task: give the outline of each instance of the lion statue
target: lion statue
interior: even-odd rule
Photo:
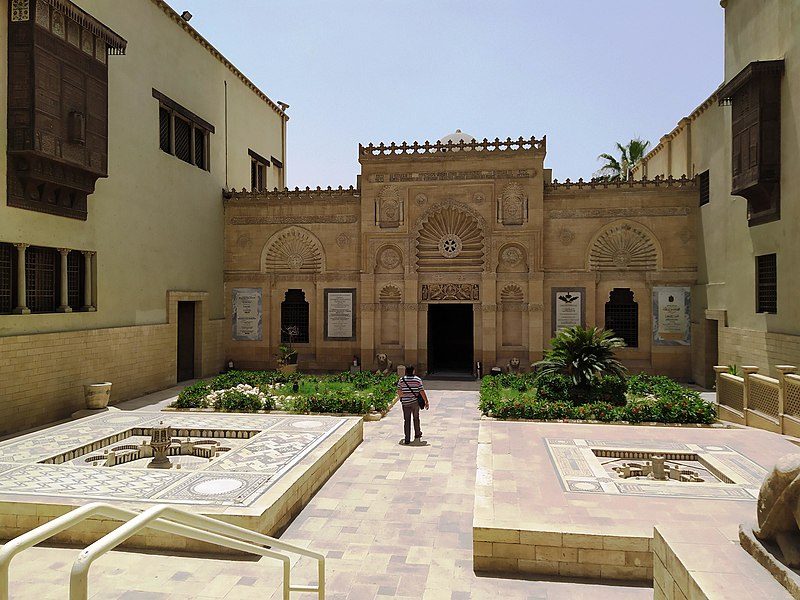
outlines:
[[[521,373],[521,363],[520,359],[516,357],[511,357],[506,366],[506,373]]]
[[[772,471],[763,482],[759,493],[757,509],[758,529],[754,531],[756,537],[762,541],[775,542],[780,549],[787,565],[795,568],[800,567],[800,454],[789,454],[778,460]]]
[[[376,362],[378,367],[375,373],[379,373],[385,375],[389,374],[392,371],[393,363],[389,357],[384,353],[376,353]]]

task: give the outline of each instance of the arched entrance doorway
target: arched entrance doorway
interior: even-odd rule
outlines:
[[[440,377],[472,377],[473,369],[474,340],[473,321],[473,304],[442,303],[442,304],[428,304],[428,374]]]

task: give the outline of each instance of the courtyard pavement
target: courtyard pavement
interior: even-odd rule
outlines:
[[[472,568],[472,525],[479,423],[476,382],[428,382],[431,410],[422,414],[423,445],[402,446],[402,411],[397,404],[382,421],[364,423],[364,441],[333,475],[284,533],[281,539],[326,554],[327,599],[352,600],[384,598],[453,600],[492,598],[551,600],[575,600],[603,598],[641,600],[652,598],[652,588],[592,584],[574,580],[536,581],[476,575]],[[279,570],[267,560],[188,556],[173,556],[133,551],[114,551],[98,560],[89,575],[90,598],[97,600],[261,600],[279,597]],[[11,598],[45,600],[67,597],[69,571],[79,549],[46,547],[29,549],[11,564]],[[167,405],[180,387],[118,405],[121,410],[152,409]],[[292,569],[300,585],[314,579],[313,564],[300,560]],[[291,598],[314,598],[314,594],[293,594]]]

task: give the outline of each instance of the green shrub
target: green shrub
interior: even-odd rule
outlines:
[[[562,374],[554,372],[544,372],[538,374],[535,379],[536,395],[537,399],[544,402],[569,402],[571,397],[571,393],[573,386],[569,378]]]

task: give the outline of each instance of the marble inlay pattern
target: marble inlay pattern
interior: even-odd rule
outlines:
[[[230,506],[235,505],[250,506],[288,470],[344,423],[346,419],[335,417],[167,412],[135,412],[109,411],[0,443],[0,491],[14,497],[65,497],[78,499],[189,503]],[[82,465],[81,460],[104,446],[103,440],[125,439],[135,430],[149,428],[162,422],[176,429],[175,437],[212,438],[217,439],[236,438],[231,451],[222,453],[199,469],[191,470],[171,469],[167,470],[147,469],[124,464],[111,467]],[[70,453],[62,464],[41,464],[46,460],[63,455]]]
[[[664,441],[632,440],[605,440],[545,438],[547,449],[563,489],[572,492],[686,498],[708,498],[756,501],[760,484],[766,475],[766,470],[738,452],[725,445],[711,446]],[[618,479],[609,476],[602,464],[609,458],[597,458],[592,449],[603,450],[657,451],[696,455],[699,461],[715,466],[721,466],[735,482],[684,483],[643,479]]]

